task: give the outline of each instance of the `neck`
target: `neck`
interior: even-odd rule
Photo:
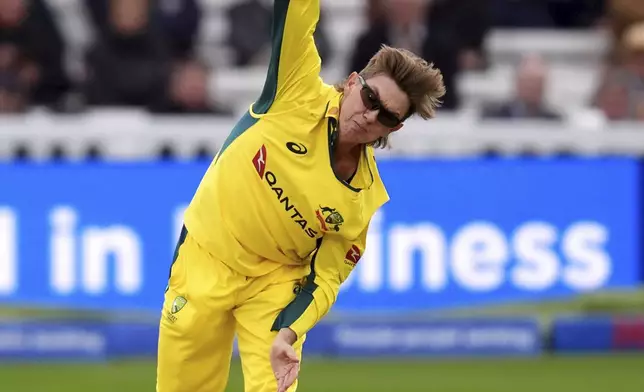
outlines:
[[[335,146],[334,151],[334,156],[336,160],[344,161],[350,158],[359,158],[362,144],[350,143],[345,143],[341,141],[343,140],[338,140]]]
[[[342,139],[340,128],[338,124],[337,134],[337,138],[333,147],[333,161],[332,163],[333,169],[337,175],[345,181],[352,177],[358,168],[362,145],[359,143],[348,142]],[[344,93],[340,100],[340,107],[341,109],[345,98]]]
[[[345,160],[353,156],[359,159],[360,153],[361,144],[357,143],[348,142],[342,139],[339,135],[341,135],[340,125],[338,123],[337,136],[338,134],[334,148],[334,156],[336,161],[341,160]],[[344,92],[340,99],[340,113],[343,105],[345,98]]]
[[[350,179],[358,169],[361,152],[361,144],[341,142],[343,140],[338,140],[334,147],[333,162],[332,161],[333,169],[338,177],[346,181]]]
[[[342,134],[339,126],[338,125],[337,134],[337,138],[335,142],[334,149],[334,156],[336,161],[344,161],[351,158],[356,158],[356,162],[359,157],[362,144],[348,141],[343,139],[340,135]]]

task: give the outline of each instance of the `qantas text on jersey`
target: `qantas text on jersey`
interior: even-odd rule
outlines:
[[[283,188],[277,186],[278,180],[277,176],[271,170],[266,170],[267,166],[267,149],[263,144],[253,159],[253,164],[260,178],[266,182],[270,186],[272,191],[276,194],[279,203],[283,205],[286,212],[290,212],[293,214],[289,217],[301,227],[304,232],[311,238],[314,238],[319,233],[309,226],[308,221],[304,218],[295,205],[290,203],[289,196],[285,195],[285,192]]]

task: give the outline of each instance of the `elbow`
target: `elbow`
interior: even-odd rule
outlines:
[[[324,302],[323,307],[328,309],[336,302],[338,294],[339,288],[339,282],[335,282],[329,279],[322,277],[318,276],[316,280],[318,287],[319,294],[317,296],[319,300]]]

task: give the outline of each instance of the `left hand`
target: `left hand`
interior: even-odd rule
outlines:
[[[270,358],[272,369],[278,384],[278,388],[277,392],[286,392],[293,384],[298,377],[300,361],[296,352],[292,345],[296,339],[295,333],[289,329],[284,329],[279,332],[272,345],[270,354]]]

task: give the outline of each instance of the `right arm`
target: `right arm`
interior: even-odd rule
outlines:
[[[283,103],[290,103],[304,100],[316,96],[322,83],[320,78],[321,62],[313,37],[320,16],[320,0],[274,0],[274,13],[272,31],[272,52],[266,80],[261,96],[253,106],[252,114],[263,114],[278,107]]]

